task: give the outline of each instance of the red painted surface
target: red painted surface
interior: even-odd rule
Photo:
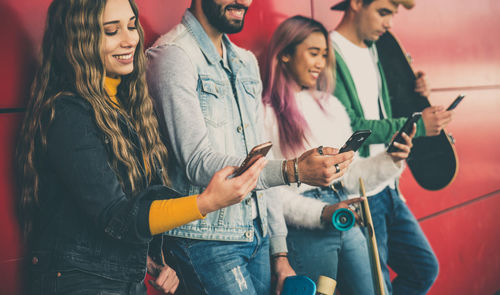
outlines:
[[[16,193],[16,189],[14,175],[14,142],[16,141],[17,127],[19,125],[21,117],[19,114],[0,114],[0,136],[2,144],[0,151],[0,215],[1,233],[0,252],[0,282],[0,294],[19,294],[19,288],[21,281],[20,271],[22,254],[21,238],[18,224],[17,223],[16,210],[13,197]]]
[[[499,233],[500,223],[498,216],[498,208],[500,208],[500,194],[498,193],[488,198],[421,222],[421,226],[427,234],[440,261],[440,273],[436,282],[429,294],[493,294],[500,289],[500,284],[498,280],[500,272],[500,237]]]
[[[491,294],[500,289],[500,247],[499,222],[496,213],[500,208],[500,115],[500,40],[494,33],[500,26],[500,2],[496,0],[484,0],[477,3],[466,0],[442,0],[438,1],[417,1],[416,7],[410,11],[401,8],[394,20],[393,30],[414,58],[414,66],[426,72],[431,85],[435,90],[430,99],[433,104],[448,105],[460,91],[468,95],[455,111],[454,120],[447,129],[456,139],[456,147],[459,158],[459,171],[455,182],[441,191],[431,192],[418,187],[409,171],[405,171],[401,184],[402,190],[416,216],[425,220],[421,223],[440,261],[440,276],[429,294]],[[40,44],[49,0],[18,1],[14,0],[0,0],[0,32],[4,41],[0,48],[2,63],[0,67],[2,96],[0,100],[0,109],[24,107],[33,71],[33,60]],[[2,242],[0,246],[0,294],[19,294],[22,283],[21,269],[22,245],[14,211],[15,190],[12,163],[15,138],[21,114],[0,114],[0,218]],[[235,42],[261,56],[265,51],[269,39],[277,25],[287,17],[297,14],[314,17],[325,24],[328,29],[333,29],[340,19],[342,13],[329,11],[329,7],[338,0],[255,0],[248,12],[244,31],[231,37]],[[146,43],[151,44],[156,38],[179,22],[190,1],[137,0],[146,34]],[[149,294],[161,294],[150,289]],[[455,88],[447,91],[438,91],[447,88]],[[488,198],[479,199],[489,194]]]

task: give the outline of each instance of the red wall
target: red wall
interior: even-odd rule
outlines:
[[[473,2],[469,0],[442,0],[438,1],[417,1],[417,6],[409,12],[402,8],[394,21],[394,31],[414,58],[416,68],[426,71],[434,91],[430,99],[432,103],[448,105],[459,92],[468,96],[456,110],[454,120],[448,128],[456,140],[456,147],[459,158],[459,171],[455,182],[443,190],[436,192],[425,191],[416,184],[409,171],[405,171],[401,185],[404,194],[427,235],[440,261],[440,274],[429,294],[491,294],[500,289],[500,219],[495,215],[500,206],[500,153],[497,148],[500,144],[500,42],[496,32],[500,27],[500,2],[496,0]],[[21,265],[23,254],[19,231],[16,221],[14,203],[15,189],[13,171],[14,145],[19,124],[33,72],[33,63],[41,40],[48,0],[17,1],[13,0],[0,0],[0,30],[3,41],[0,49],[2,60],[0,65],[2,97],[0,102],[0,217],[2,242],[0,248],[0,294],[19,294],[22,286]],[[335,0],[255,0],[248,13],[244,32],[231,37],[235,42],[261,56],[273,31],[282,20],[296,14],[311,16],[323,22],[330,29],[334,29],[342,14],[328,10]],[[137,0],[148,44],[179,21],[190,1]]]

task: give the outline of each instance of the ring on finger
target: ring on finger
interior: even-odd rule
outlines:
[[[323,146],[319,146],[318,148],[318,152],[320,155],[324,155],[323,150]]]
[[[336,173],[339,173],[341,170],[339,166],[339,164],[335,164],[334,166],[336,170]]]

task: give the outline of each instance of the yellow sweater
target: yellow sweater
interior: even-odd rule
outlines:
[[[152,202],[149,212],[149,228],[152,235],[159,234],[179,226],[204,217],[200,212],[198,208],[197,199],[198,195],[187,196],[187,197],[165,200],[156,200]],[[117,89],[121,81],[121,78],[115,78],[105,77],[104,85],[107,93],[116,108],[120,108],[120,102],[117,98]],[[149,171],[148,166],[145,170]]]

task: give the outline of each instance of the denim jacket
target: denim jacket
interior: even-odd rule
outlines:
[[[30,271],[36,273],[51,273],[75,269],[112,279],[127,282],[140,282],[144,279],[146,271],[146,258],[152,237],[148,228],[141,230],[141,223],[147,225],[148,211],[152,199],[172,197],[170,191],[162,184],[157,170],[150,183],[144,175],[144,188],[141,192],[133,193],[130,189],[130,185],[121,186],[116,174],[109,164],[109,158],[111,151],[110,143],[97,128],[90,104],[77,96],[62,96],[57,99],[54,118],[48,130],[46,151],[39,151],[37,165],[40,169],[39,209],[33,219],[33,229],[30,238]],[[143,160],[139,140],[135,131],[125,120],[120,120],[119,125],[126,135],[136,147],[136,158]],[[157,252],[149,254],[154,258],[159,258],[161,248],[161,236],[157,236],[160,242],[155,244]],[[127,179],[123,172],[122,179]]]
[[[164,134],[168,136],[166,143],[170,153],[169,170],[171,178],[174,188],[183,194],[196,194],[202,192],[215,172],[228,165],[238,166],[252,147],[264,141],[263,132],[261,92],[262,88],[257,62],[253,54],[236,46],[223,34],[223,41],[226,49],[228,63],[225,67],[215,47],[196,18],[187,10],[183,17],[182,22],[165,35],[159,38],[151,48],[146,51],[149,61],[147,77],[150,91],[158,111]],[[284,183],[279,161],[275,160],[269,163],[262,173],[257,185],[256,202],[251,201],[251,194],[241,203],[208,214],[206,218],[188,224],[169,231],[168,235],[186,238],[209,240],[236,241],[253,241],[252,203],[256,203],[265,236],[268,231],[268,220],[271,233],[271,252],[286,251],[286,228],[279,199],[268,194],[263,189]]]

